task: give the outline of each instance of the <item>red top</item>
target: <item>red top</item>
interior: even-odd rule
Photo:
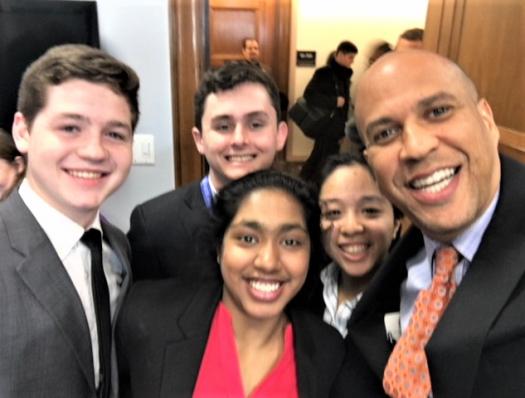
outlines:
[[[209,398],[213,397],[230,398],[246,398],[243,388],[231,316],[225,305],[221,302],[216,310],[193,394],[193,398]],[[290,323],[285,329],[284,338],[284,350],[281,357],[274,367],[270,372],[253,391],[249,398],[277,397],[298,398],[298,393],[292,327]]]

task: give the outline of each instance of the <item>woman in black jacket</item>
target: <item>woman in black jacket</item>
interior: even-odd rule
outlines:
[[[172,280],[138,282],[132,289],[123,307],[116,329],[121,397],[246,397],[329,397],[344,356],[343,342],[338,333],[313,314],[301,308],[311,289],[310,285],[318,274],[318,269],[314,267],[319,239],[319,212],[316,200],[304,182],[275,171],[261,171],[232,182],[219,192],[214,207],[215,234],[222,280],[203,282],[193,285]]]

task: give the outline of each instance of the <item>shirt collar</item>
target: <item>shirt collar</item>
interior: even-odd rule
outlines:
[[[340,270],[339,267],[334,263],[336,262],[332,262],[321,271],[320,276],[322,282],[324,286],[328,286],[337,285],[339,278],[339,274]]]
[[[212,180],[209,174],[208,177],[208,183],[212,194],[214,199],[216,196],[218,191],[217,190],[213,184]]]
[[[338,286],[340,273],[342,272],[340,267],[334,262],[332,262],[322,270],[320,274],[320,278],[323,284],[323,291],[329,291],[334,292],[337,297],[338,291]],[[347,300],[342,304],[351,308],[355,307],[355,306],[361,297],[364,292],[360,292],[357,296],[350,300]]]
[[[82,226],[78,224],[50,205],[34,191],[25,178],[19,188],[19,193],[22,199],[46,234],[58,255],[61,261],[63,261],[82,236],[85,230]],[[89,228],[93,228],[97,229],[102,233],[99,213],[98,211],[95,219]]]
[[[478,249],[485,231],[488,226],[493,215],[499,198],[499,189],[486,210],[477,220],[455,239],[451,242],[455,249],[470,263]],[[434,252],[443,243],[435,241],[424,235],[424,242],[427,258],[432,258]]]

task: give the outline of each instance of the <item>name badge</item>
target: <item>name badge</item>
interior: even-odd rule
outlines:
[[[384,317],[384,321],[386,332],[387,338],[392,344],[398,341],[401,335],[400,316],[399,312],[395,312],[391,313],[386,313]]]

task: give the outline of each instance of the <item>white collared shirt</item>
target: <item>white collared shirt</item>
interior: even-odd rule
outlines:
[[[340,277],[341,269],[336,263],[332,262],[326,268],[321,271],[321,275],[320,277],[323,284],[323,298],[325,305],[325,310],[323,316],[323,320],[328,324],[336,328],[344,338],[347,334],[347,325],[353,311],[362,295],[362,292],[352,299],[343,301],[338,307],[338,284]]]
[[[433,275],[433,267],[432,260],[436,249],[443,244],[424,236],[424,247],[413,257],[407,261],[407,279],[401,284],[400,321],[401,331],[404,332],[409,322],[417,296],[420,290],[426,289],[430,286]],[[483,235],[491,220],[497,204],[499,196],[499,190],[491,203],[484,213],[476,221],[451,243],[461,255],[462,259],[454,271],[455,283],[459,285],[467,271],[470,264],[481,242]]]
[[[83,227],[76,223],[43,200],[31,187],[25,178],[19,189],[20,196],[46,234],[69,276],[77,292],[83,307],[89,329],[92,346],[95,381],[95,387],[99,385],[100,376],[99,371],[100,370],[98,340],[95,311],[91,286],[91,253],[85,244],[80,243],[80,239],[85,231]],[[123,278],[123,266],[115,253],[103,239],[103,264],[105,276],[108,284],[112,319],[114,314]],[[94,228],[102,232],[99,215],[98,213],[93,223],[89,228]]]

